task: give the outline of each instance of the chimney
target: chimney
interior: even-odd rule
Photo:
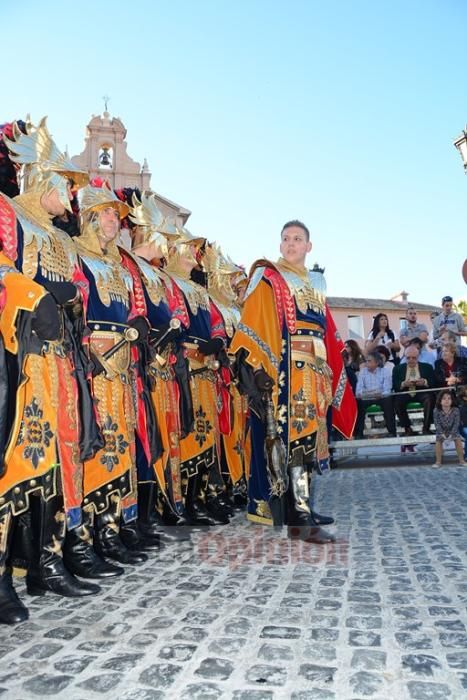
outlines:
[[[403,290],[398,294],[391,298],[391,301],[394,301],[402,303],[408,305],[408,299],[409,293]]]

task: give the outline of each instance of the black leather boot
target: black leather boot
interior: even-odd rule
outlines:
[[[16,624],[27,620],[29,616],[28,610],[19,599],[13,586],[12,579],[11,567],[5,565],[8,559],[13,527],[13,516],[9,511],[0,515],[0,623],[7,624]]]
[[[334,524],[335,520],[331,516],[321,515],[312,509],[311,512],[312,518],[317,525],[330,525]]]
[[[287,492],[287,513],[288,535],[291,539],[299,539],[309,543],[323,544],[335,541],[335,537],[321,528],[313,519],[309,505],[309,486],[307,470],[303,465],[289,467],[289,486]]]
[[[62,556],[62,550],[65,538],[66,527],[63,506],[63,500],[61,496],[55,496],[46,502],[40,497],[30,497],[33,534],[36,541],[34,560],[26,576],[27,591],[31,595],[42,596],[48,591],[67,597],[81,597],[98,593],[101,589],[95,584],[80,581],[66,569]]]
[[[97,579],[108,578],[118,576],[124,574],[124,569],[105,560],[98,555],[93,546],[93,514],[83,510],[83,524],[79,527],[67,532],[64,549],[64,562],[67,569],[72,573],[83,578]]]
[[[212,526],[222,524],[226,524],[224,519],[219,519],[212,513],[208,511],[204,500],[203,481],[202,473],[198,473],[189,477],[188,481],[186,499],[186,510],[190,525],[198,526]]]
[[[143,534],[137,520],[127,523],[122,522],[121,520],[119,534],[121,540],[126,547],[133,552],[140,552],[146,550],[159,550],[165,546],[161,543],[160,533],[152,534]]]
[[[109,510],[95,517],[95,530],[94,545],[96,550],[101,557],[117,561],[123,564],[130,564],[134,565],[143,563],[148,559],[147,555],[141,552],[130,551],[124,544],[119,536],[119,528],[111,512]]]

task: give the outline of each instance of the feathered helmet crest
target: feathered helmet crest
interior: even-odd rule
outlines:
[[[23,192],[33,191],[46,192],[52,189],[58,189],[61,202],[67,210],[71,211],[68,189],[69,182],[73,180],[73,186],[78,189],[87,185],[89,181],[88,173],[80,169],[65,155],[58,149],[49,132],[46,123],[45,116],[36,127],[27,118],[23,131],[15,121],[12,126],[12,138],[8,138],[4,133],[3,139],[9,150],[11,161],[22,167]]]

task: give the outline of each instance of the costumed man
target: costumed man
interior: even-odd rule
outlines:
[[[219,363],[215,356],[225,348],[225,331],[221,315],[212,302],[205,288],[192,280],[191,274],[199,265],[204,238],[195,238],[186,228],[178,229],[181,239],[169,245],[169,256],[166,271],[172,282],[168,289],[169,303],[174,318],[180,319],[184,328],[181,338],[189,366],[189,379],[194,421],[192,431],[180,441],[182,485],[185,491],[185,509],[190,525],[206,525],[227,524],[230,520],[215,495],[208,498],[208,481],[213,481],[211,471],[216,470],[221,479],[219,460],[220,449],[219,416],[216,387]]]
[[[11,546],[14,517],[30,512],[31,517],[26,539],[32,540],[32,548],[27,565],[27,591],[33,595],[43,595],[47,590],[66,596],[80,596],[98,592],[98,586],[78,581],[64,566],[62,551],[66,528],[74,529],[81,523],[82,478],[82,458],[92,453],[96,445],[86,427],[92,425],[80,411],[82,398],[88,398],[82,359],[73,334],[73,324],[80,312],[81,300],[78,290],[86,297],[86,289],[73,244],[67,235],[52,226],[52,217],[63,214],[70,205],[72,187],[82,186],[88,182],[87,174],[79,170],[60,153],[50,136],[44,120],[37,126],[15,123],[3,133],[3,142],[9,149],[9,159],[22,168],[23,192],[12,199],[0,194],[0,239],[2,250],[2,283],[3,292],[0,327],[7,353],[10,406],[8,412],[3,475],[0,479],[0,590],[0,620],[8,623],[25,619],[27,613],[11,587]],[[61,399],[63,410],[57,411]]]
[[[250,460],[249,443],[247,436],[248,404],[247,396],[240,393],[238,383],[229,376],[231,369],[230,364],[223,369],[228,371],[228,390],[230,394],[229,421],[225,429],[221,431],[221,465],[223,478],[227,492],[227,504],[233,507],[236,503],[233,499],[235,490],[239,490],[245,479],[246,467]],[[226,349],[229,353],[229,346],[240,319],[240,308],[237,304],[238,294],[236,282],[245,276],[243,269],[236,265],[229,259],[225,257],[219,247],[214,243],[206,246],[203,258],[203,266],[207,273],[207,286],[210,297],[222,316],[226,333]]]
[[[313,463],[321,470],[327,469],[329,456],[327,437],[326,415],[332,399],[332,375],[326,360],[325,331],[325,295],[314,287],[304,261],[312,246],[308,229],[300,221],[290,221],[282,229],[280,249],[282,256],[277,263],[259,259],[252,267],[241,318],[230,348],[242,366],[241,380],[250,397],[252,454],[249,481],[248,518],[254,522],[278,525],[288,524],[288,536],[319,544],[331,542],[336,539],[320,527],[313,517],[309,500],[309,485]]]
[[[158,207],[153,193],[146,191],[139,198],[133,193],[129,219],[132,225],[132,251],[144,293],[144,313],[150,325],[147,359],[140,372],[147,379],[162,444],[162,454],[155,460],[150,458],[149,451],[145,445],[145,434],[137,436],[138,490],[138,524],[143,534],[162,534],[163,541],[189,539],[189,535],[175,528],[157,528],[158,520],[163,523],[160,516],[167,508],[173,516],[173,524],[185,524],[180,469],[180,438],[192,429],[192,411],[183,428],[180,416],[180,391],[184,389],[176,381],[175,366],[181,362],[187,376],[186,361],[178,341],[181,331],[181,320],[172,318],[167,289],[173,284],[162,269],[162,260],[168,257],[168,242],[180,238],[174,225],[164,218]],[[134,275],[136,271],[127,256],[126,261]],[[188,382],[185,382],[185,393],[189,391]],[[156,506],[163,512],[158,514]]]
[[[88,186],[79,192],[81,232],[75,241],[83,271],[89,285],[89,294],[86,317],[89,334],[87,341],[88,352],[94,366],[91,383],[98,421],[105,443],[92,459],[84,462],[84,489],[83,510],[85,517],[84,527],[77,530],[67,548],[72,553],[76,569],[85,572],[92,556],[92,542],[100,557],[123,563],[136,564],[147,560],[147,554],[129,550],[120,537],[120,519],[131,526],[137,515],[135,445],[136,389],[131,368],[131,343],[139,340],[148,327],[145,319],[136,314],[132,301],[134,292],[132,276],[124,266],[116,240],[120,230],[120,220],[128,214],[129,206],[118,199],[110,188]]]

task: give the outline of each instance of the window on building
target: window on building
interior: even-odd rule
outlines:
[[[348,335],[349,339],[360,340],[364,339],[364,332],[363,317],[360,315],[348,315]]]

